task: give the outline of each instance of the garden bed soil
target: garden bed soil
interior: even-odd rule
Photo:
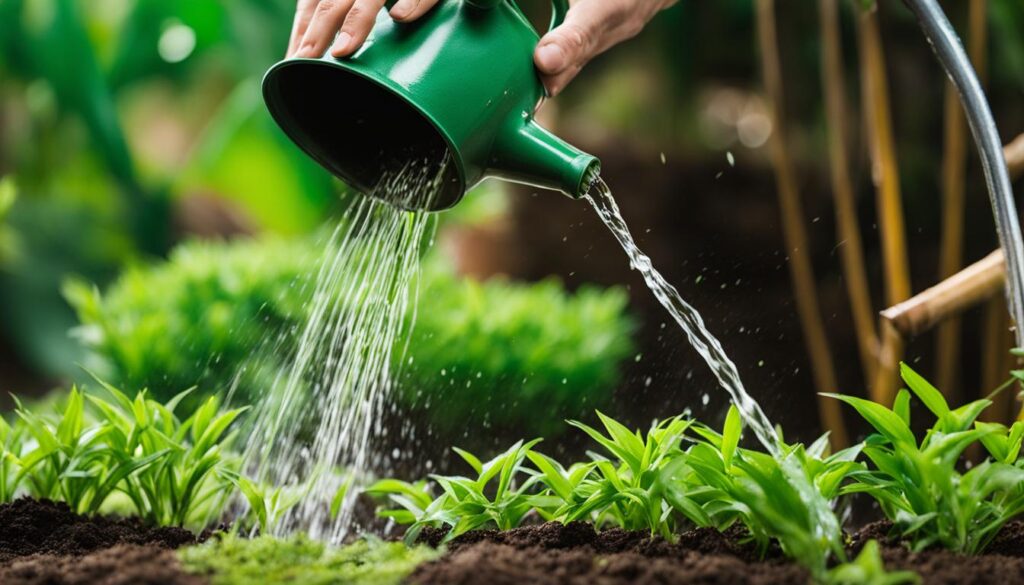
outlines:
[[[808,572],[786,560],[776,547],[760,561],[750,545],[742,541],[742,532],[701,529],[685,532],[673,543],[644,533],[612,529],[597,533],[589,523],[550,523],[504,531],[474,531],[452,540],[443,558],[420,566],[408,580],[415,585],[605,585],[689,583],[725,585],[744,584],[768,585],[808,583]],[[61,503],[23,499],[0,507],[0,583],[7,585],[202,585],[206,579],[183,572],[172,549],[198,542],[197,537],[183,528],[149,528],[136,519],[80,516]],[[968,557],[936,549],[914,554],[888,537],[889,525],[881,522],[868,525],[853,535],[849,552],[853,556],[869,538],[880,541],[884,559],[889,570],[907,569],[918,572],[927,585],[1024,583],[1024,522],[1010,523],[996,538],[985,555]],[[420,536],[421,543],[439,546],[445,531],[427,529]]]
[[[74,513],[63,503],[23,498],[10,504],[0,505],[0,583],[7,585],[79,585],[92,584],[115,585],[201,585],[203,580],[182,571],[172,550],[198,541],[196,536],[183,528],[146,526],[137,519],[125,519],[99,516],[85,517]]]
[[[610,530],[596,533],[589,524],[573,523],[565,526],[550,523],[505,532],[477,531],[462,536],[449,543],[447,554],[440,559],[420,566],[409,580],[418,585],[528,585],[605,585],[689,583],[725,585],[754,584],[758,585],[801,584],[809,582],[807,571],[783,559],[779,550],[770,551],[765,560],[756,560],[753,549],[740,541],[738,532],[720,533],[713,530],[701,529],[683,533],[675,544],[645,533]],[[978,585],[1024,583],[1024,525],[1014,522],[1002,532],[986,555],[968,557],[938,550],[913,553],[887,538],[888,525],[875,522],[854,535],[850,553],[855,553],[866,539],[879,538],[883,547],[883,556],[889,570],[912,570],[921,575],[926,585],[971,584]],[[437,544],[444,535],[438,531],[428,531],[420,539],[429,544]]]

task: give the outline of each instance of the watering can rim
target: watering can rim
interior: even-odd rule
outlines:
[[[406,89],[385,76],[378,76],[361,70],[350,62],[341,60],[326,55],[320,58],[290,58],[279,61],[266,71],[261,82],[261,86],[264,100],[272,117],[285,134],[308,155],[330,171],[348,182],[350,179],[316,153],[309,149],[299,125],[282,123],[280,103],[276,94],[278,84],[271,82],[271,77],[283,69],[298,66],[318,66],[337,70],[347,74],[351,74],[382,88],[399,98],[421,116],[438,134],[443,140],[448,149],[458,177],[460,191],[465,192],[469,187],[466,180],[465,165],[462,156],[453,139],[438,121],[416,102]]]

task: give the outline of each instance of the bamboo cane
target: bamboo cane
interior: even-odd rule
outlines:
[[[884,320],[890,322],[904,337],[912,337],[931,330],[935,326],[959,315],[964,311],[983,302],[999,295],[1005,284],[1005,260],[1001,250],[996,250],[981,260],[969,266],[947,279],[903,302],[884,310],[881,315]]]
[[[845,91],[838,0],[820,0],[820,27],[823,46],[823,58],[821,62],[823,89],[826,100],[828,135],[832,188],[835,200],[835,210],[842,263],[859,350],[865,385],[872,383],[875,374],[878,349],[878,342],[867,277],[860,231],[857,217],[853,185],[849,165],[847,128],[848,112]]]
[[[1004,147],[1004,154],[1006,158],[1010,173],[1012,178],[1017,178],[1024,174],[1024,134],[1021,134]]]
[[[873,170],[872,175],[875,183],[885,271],[886,296],[888,304],[893,305],[911,297],[911,288],[900,183],[886,76],[886,69],[876,5],[862,11],[858,20],[858,35],[860,42],[862,82]],[[881,338],[880,359],[875,381],[871,388],[872,399],[883,404],[890,404],[896,393],[898,367],[903,351],[903,342],[895,328],[885,324]]]
[[[783,85],[777,40],[773,0],[757,0],[757,28],[765,87],[770,101],[774,129],[769,146],[774,166],[784,235],[800,321],[815,383],[818,392],[835,392],[838,387],[827,338],[821,316],[800,198],[791,161],[785,143],[783,107]],[[830,431],[832,444],[838,447],[849,443],[838,401],[816,397],[822,426]]]
[[[979,381],[981,390],[979,394],[982,398],[987,395],[1004,381],[1007,376],[1007,371],[1004,367],[1006,361],[1004,357],[1008,352],[1011,346],[1007,341],[1007,337],[1010,330],[1010,321],[1005,299],[997,295],[989,300],[984,307],[982,335],[981,376]],[[1006,397],[1000,396],[994,398],[995,403],[989,409],[987,420],[1002,422],[1000,418],[1007,408],[1007,404],[1000,400]]]
[[[939,279],[949,278],[963,266],[963,253],[965,197],[965,180],[967,165],[967,127],[957,91],[951,82],[947,81],[945,94],[943,178],[942,182],[943,204],[942,235],[939,266]],[[962,324],[958,318],[953,318],[940,325],[936,341],[936,384],[952,402],[958,402],[959,388],[957,382]],[[968,30],[968,52],[980,78],[985,78],[987,31],[986,22],[987,0],[971,0],[969,7]]]

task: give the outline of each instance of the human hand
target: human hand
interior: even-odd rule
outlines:
[[[571,6],[564,23],[552,30],[542,38],[534,54],[534,59],[548,93],[553,96],[561,92],[564,88],[590,60],[615,45],[636,36],[658,11],[675,4],[677,0],[570,0]]]
[[[318,58],[322,56],[332,42],[331,51],[332,56],[339,58],[351,55],[364,43],[373,27],[378,13],[385,4],[385,0],[298,0],[292,32],[286,57]],[[389,11],[390,16],[397,22],[410,22],[422,16],[437,4],[438,0],[399,0]]]

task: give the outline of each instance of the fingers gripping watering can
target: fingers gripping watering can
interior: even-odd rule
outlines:
[[[532,115],[545,93],[532,61],[539,37],[513,0],[442,0],[431,12],[412,23],[395,23],[383,9],[366,44],[350,58],[288,59],[270,68],[263,81],[264,98],[272,115],[288,136],[316,161],[360,191],[388,200],[387,190],[375,189],[384,176],[412,160],[436,163],[440,184],[434,196],[390,201],[408,209],[440,210],[456,205],[470,188],[489,176],[560,191],[577,198],[586,193],[588,179],[600,168],[598,160],[561,140],[537,124]],[[561,23],[568,8],[568,0],[554,0],[552,27]]]

